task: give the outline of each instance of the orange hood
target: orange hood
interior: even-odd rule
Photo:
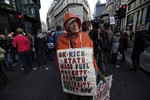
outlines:
[[[66,32],[70,34],[67,28],[66,29],[66,24],[70,19],[75,18],[76,19],[78,23],[79,29],[81,28],[81,20],[78,18],[80,17],[78,17],[72,13],[71,12],[67,12],[64,18],[64,28],[66,31]]]

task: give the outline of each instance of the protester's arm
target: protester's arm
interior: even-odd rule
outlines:
[[[95,69],[98,73],[99,77],[105,82],[106,82],[105,77],[101,72],[99,69],[94,56],[93,54],[93,61]]]

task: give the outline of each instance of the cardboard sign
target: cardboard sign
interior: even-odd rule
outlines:
[[[93,63],[93,49],[91,48],[76,48],[72,49],[68,49],[58,50],[57,52],[59,67],[61,75],[61,80],[63,88],[63,91],[69,93],[77,95],[90,96],[91,96],[95,95],[96,91],[96,80],[95,71]]]
[[[106,79],[106,83],[103,83],[101,80],[97,86],[97,90],[96,94],[93,98],[93,100],[110,100],[110,96],[109,93],[110,95],[110,90],[112,83],[112,75],[109,76],[104,79]]]

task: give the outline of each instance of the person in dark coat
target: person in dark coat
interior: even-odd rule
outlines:
[[[5,59],[4,61],[5,57],[4,58],[5,50],[4,51],[5,44],[5,36],[1,34],[0,35],[0,58],[1,56],[0,61],[0,77],[2,80],[5,86],[6,85],[9,83],[8,77],[5,72],[3,67],[4,63]],[[3,58],[2,56],[3,54]]]
[[[45,55],[46,57],[45,51],[46,53],[46,39],[44,35],[41,30],[42,29],[38,29],[38,33],[35,38],[35,44],[34,44],[36,52],[37,58],[39,65],[38,66],[40,67],[46,64],[46,59]]]
[[[146,30],[144,29],[144,25],[142,24],[141,24],[137,26],[137,32],[135,33],[135,37],[133,49],[131,59],[132,59],[133,69],[136,73],[137,69],[138,68],[140,67],[140,57],[141,53],[143,53],[145,48],[144,45]]]
[[[120,39],[119,51],[122,56],[121,60],[124,64],[126,61],[126,54],[125,53],[128,47],[128,43],[127,34],[124,32],[122,32]]]

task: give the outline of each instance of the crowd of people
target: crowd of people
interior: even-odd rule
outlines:
[[[143,34],[146,32],[144,28],[144,25],[138,25],[135,35],[127,26],[126,31],[121,31],[119,30],[119,26],[114,27],[112,31],[111,25],[107,23],[104,23],[102,27],[96,24],[93,24],[89,21],[83,21],[83,23],[81,23],[81,21],[78,17],[73,14],[69,12],[65,15],[64,22],[64,27],[65,33],[59,25],[56,28],[56,33],[55,31],[53,35],[51,31],[46,34],[42,33],[41,29],[38,29],[37,35],[33,36],[31,35],[33,34],[28,33],[24,36],[24,31],[21,27],[16,29],[16,33],[17,35],[15,37],[13,32],[7,34],[6,36],[2,34],[0,34],[0,45],[1,49],[0,53],[3,54],[5,59],[0,59],[0,76],[2,79],[5,85],[9,82],[9,79],[5,73],[5,71],[10,70],[8,71],[13,71],[13,64],[17,61],[24,69],[24,74],[27,75],[30,73],[33,68],[32,61],[37,58],[38,67],[41,67],[46,65],[46,58],[47,52],[49,54],[48,58],[53,61],[56,55],[56,60],[58,60],[56,52],[63,49],[67,50],[73,48],[79,48],[86,49],[86,47],[94,49],[93,50],[92,56],[93,60],[93,65],[95,70],[95,74],[97,78],[98,79],[102,79],[105,83],[105,75],[106,71],[105,66],[106,63],[110,63],[118,67],[117,60],[118,53],[122,54],[122,62],[125,63],[126,61],[126,51],[127,49],[132,47],[132,42],[133,38],[135,38],[133,48],[132,56],[133,68],[136,73],[137,69],[140,65],[139,58],[140,60],[140,54],[144,51],[145,47],[143,45],[144,38],[145,38]],[[88,96],[86,97],[70,94],[68,94],[70,99],[71,100],[89,100],[92,98]],[[57,61],[56,65],[59,66],[59,62]],[[18,57],[18,59],[16,59],[16,54]],[[92,25],[93,29],[91,27]],[[82,32],[81,30],[82,27]]]
[[[59,35],[61,35],[62,34],[61,27],[58,26],[56,29],[57,31],[54,36],[52,36],[52,32],[42,33],[41,29],[39,29],[37,30],[37,34],[34,35],[29,33],[25,33],[23,29],[21,28],[17,28],[15,34],[13,33],[15,32],[11,32],[5,35],[4,34],[0,34],[0,72],[1,70],[0,76],[6,86],[9,82],[9,79],[6,74],[5,71],[15,71],[15,67],[14,66],[18,65],[22,67],[20,69],[24,71],[23,76],[27,76],[32,70],[36,70],[38,68],[36,67],[41,67],[46,65],[46,62],[47,60],[52,61],[56,58],[54,57],[55,49],[55,44],[57,43]],[[38,65],[39,66],[33,66],[33,61],[37,61]]]

